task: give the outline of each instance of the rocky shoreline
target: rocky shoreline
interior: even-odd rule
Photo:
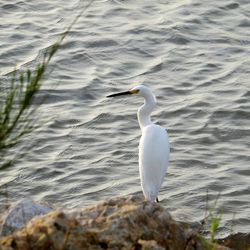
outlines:
[[[197,230],[183,223],[180,223],[172,219],[171,215],[161,205],[144,200],[142,196],[137,195],[135,196],[127,196],[115,198],[87,208],[71,210],[56,210],[45,204],[40,204],[27,199],[13,207],[0,219],[1,227],[0,250],[53,249],[57,250],[68,249],[89,249],[93,250],[106,249],[132,249],[137,250],[142,249],[146,250],[153,249],[157,250],[166,249],[174,250],[183,249],[189,250],[194,249],[216,249],[220,250],[233,249],[242,250],[250,248],[250,235],[244,234],[231,235],[225,239],[218,240],[215,245],[201,236]]]

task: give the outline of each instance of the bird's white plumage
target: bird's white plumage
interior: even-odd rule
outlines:
[[[162,184],[168,167],[169,157],[169,142],[168,135],[165,129],[160,126],[153,123],[151,121],[150,115],[154,108],[156,104],[156,99],[150,89],[143,85],[140,85],[133,88],[132,87],[132,91],[139,90],[138,95],[143,97],[145,101],[143,106],[139,108],[137,115],[142,134],[140,141],[139,148],[139,165],[141,184],[144,195],[147,199],[151,201],[155,201],[158,195],[158,193]]]
[[[155,124],[151,122],[150,116],[152,111],[156,104],[156,99],[150,89],[143,85],[139,85],[128,91],[108,96],[111,97],[131,94],[138,95],[144,98],[144,105],[139,108],[137,115],[142,134],[139,145],[139,167],[141,183],[144,195],[146,199],[152,201],[156,201],[160,188],[162,184],[168,167],[169,157],[169,151],[170,151],[168,135],[166,130],[160,126]]]
[[[167,170],[169,158],[169,147],[168,136],[166,130],[159,126],[154,124],[149,125],[142,129],[142,135],[140,140],[139,149],[139,165],[141,184],[143,191],[144,195],[148,200],[155,201],[158,195],[158,193],[162,184]]]

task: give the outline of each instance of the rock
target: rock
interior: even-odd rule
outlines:
[[[33,219],[22,229],[0,240],[0,250],[10,250],[17,249],[21,250],[32,249],[42,250],[48,249],[52,250],[61,249],[72,249],[76,250],[81,249],[101,250],[105,249],[124,250],[128,249],[157,250],[170,249],[168,250],[217,249],[224,250],[228,248],[215,245],[209,243],[191,229],[185,227],[172,219],[169,213],[162,207],[159,204],[146,201],[140,196],[125,196],[127,197],[116,198],[88,208],[65,212],[53,211],[46,215],[37,217]]]
[[[28,198],[25,198],[15,205],[11,206],[6,212],[4,216],[2,217],[1,222],[0,235],[4,236],[8,235],[12,233],[16,230],[22,228],[29,221],[34,217],[38,215],[42,215],[46,214],[52,210],[53,209],[44,204],[40,204],[35,202]]]
[[[229,247],[235,250],[249,250],[250,248],[250,233],[238,233],[230,235],[223,239],[218,240],[219,243],[224,245],[225,246]]]

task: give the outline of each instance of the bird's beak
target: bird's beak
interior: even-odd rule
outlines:
[[[133,93],[129,91],[125,91],[123,92],[112,94],[107,96],[107,98],[119,96],[125,95],[129,95],[133,94]]]
[[[130,91],[126,91],[118,93],[112,94],[107,96],[107,98],[119,96],[125,95],[129,95],[136,94],[140,91],[134,90],[128,90]]]

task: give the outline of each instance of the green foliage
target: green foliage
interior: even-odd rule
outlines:
[[[209,224],[210,242],[212,245],[213,243],[215,247],[216,245],[216,239],[215,239],[218,228],[219,228],[223,213],[222,210],[218,209],[218,202],[220,195],[219,193],[216,198],[212,207],[208,208],[208,194],[207,192],[206,210],[205,216],[203,220],[203,224]]]
[[[31,131],[34,127],[34,123],[31,119],[31,115],[36,110],[31,105],[42,84],[42,79],[46,71],[49,64],[50,60],[55,53],[59,48],[57,41],[53,46],[48,49],[44,55],[42,63],[37,65],[34,71],[27,69],[26,71],[22,72],[14,70],[11,76],[10,84],[0,82],[1,90],[0,115],[0,155],[2,159],[10,147],[11,148],[17,144],[23,136]],[[2,163],[0,169],[4,168],[10,165],[11,161]],[[5,90],[3,90],[3,86],[5,86]]]
[[[215,239],[216,233],[220,225],[221,220],[223,215],[223,213],[221,209],[218,209],[217,204],[219,198],[219,194],[216,200],[213,207],[212,208],[210,212],[210,239],[211,243],[215,243],[216,241]]]
[[[219,229],[221,218],[222,220],[222,212],[220,211],[211,211],[210,217],[211,215],[210,224],[210,239],[211,243],[214,243],[215,242],[215,238],[218,227]]]
[[[213,217],[211,221],[210,230],[211,237],[211,241],[214,242],[215,240],[215,234],[217,229],[218,229],[220,221],[220,218],[214,217]]]
[[[7,160],[6,161],[5,156],[10,148],[17,144],[25,134],[30,133],[35,128],[35,124],[32,115],[37,110],[31,104],[39,91],[42,84],[42,80],[46,72],[50,62],[59,49],[64,39],[69,33],[72,27],[87,8],[91,5],[94,0],[91,0],[74,19],[70,25],[57,41],[45,51],[42,61],[37,65],[32,72],[29,68],[25,71],[20,71],[14,70],[11,76],[9,83],[0,81],[0,170],[8,167],[11,165],[14,158]]]

